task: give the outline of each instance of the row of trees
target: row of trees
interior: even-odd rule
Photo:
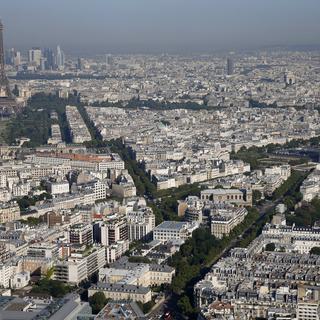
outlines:
[[[213,108],[206,105],[201,105],[197,103],[188,101],[189,102],[180,102],[174,103],[159,101],[155,101],[151,99],[149,100],[141,100],[138,98],[134,98],[127,102],[128,103],[122,102],[112,103],[108,101],[98,102],[94,103],[93,106],[98,107],[116,107],[132,109],[143,108],[149,108],[155,110],[164,110],[181,109],[200,110],[204,109],[208,110]]]
[[[301,199],[301,195],[299,192],[299,188],[303,180],[305,179],[306,175],[303,173],[299,171],[292,171],[292,172],[289,178],[280,185],[274,192],[271,199],[275,200],[285,196],[289,196],[289,195],[297,199]]]
[[[125,160],[126,167],[133,178],[139,195],[142,196],[146,195],[149,198],[153,199],[156,195],[156,186],[150,181],[150,177],[146,173],[142,163],[138,163],[134,158],[132,154],[128,148],[126,148],[120,139],[110,141],[110,147],[113,152],[118,152],[121,157],[124,162]]]
[[[253,225],[260,215],[257,210],[249,207],[249,212],[244,221],[244,222],[235,228],[233,230],[229,236],[222,239],[218,239],[213,236],[208,228],[200,228],[194,231],[191,238],[190,238],[181,246],[180,251],[173,256],[168,263],[176,269],[176,275],[173,280],[171,286],[172,291],[178,301],[177,303],[182,314],[192,317],[196,312],[192,304],[193,298],[193,287],[208,270],[208,269],[215,260],[219,258],[226,248],[241,234],[252,225]]]
[[[77,104],[78,110],[84,121],[91,135],[92,140],[86,144],[88,145],[86,146],[93,147],[98,147],[102,144],[103,140],[100,132],[96,127],[93,122],[90,118],[86,111],[84,106],[81,104],[79,103]]]

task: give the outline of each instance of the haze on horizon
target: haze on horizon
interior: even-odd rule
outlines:
[[[98,53],[167,52],[206,52],[226,50],[251,49],[274,46],[320,46],[320,0],[152,0],[25,0],[1,0],[0,16],[5,26],[5,46],[20,48],[55,46],[59,44],[68,52]]]

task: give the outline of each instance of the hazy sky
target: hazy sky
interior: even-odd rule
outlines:
[[[139,52],[156,51],[160,52],[185,51],[203,52],[207,51],[241,49],[252,48],[264,46],[309,45],[320,45],[320,0],[0,0],[0,15],[5,25],[5,36],[6,46],[26,47],[37,46],[53,46],[59,44],[68,51],[101,53],[108,52]]]

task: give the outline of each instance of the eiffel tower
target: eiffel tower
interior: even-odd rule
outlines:
[[[4,56],[3,37],[3,25],[0,19],[0,115],[3,116],[8,116],[12,115],[17,112],[18,108],[18,105],[15,98],[12,93],[10,89],[9,82],[5,72]]]

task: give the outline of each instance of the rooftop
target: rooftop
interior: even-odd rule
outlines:
[[[201,194],[220,195],[235,194],[242,194],[242,191],[237,189],[208,189],[206,190],[201,191]]]
[[[171,221],[165,221],[163,222],[154,228],[158,230],[161,229],[166,229],[179,230],[183,228],[184,228],[189,225],[187,222]]]
[[[151,291],[150,290],[149,288],[140,286],[133,285],[119,284],[111,284],[99,282],[95,285],[93,285],[88,289],[91,290],[107,291],[114,292],[122,292],[131,293],[146,294]]]

